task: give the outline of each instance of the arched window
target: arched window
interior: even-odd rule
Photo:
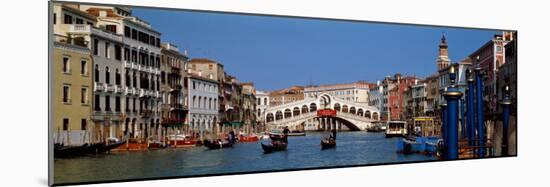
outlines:
[[[268,105],[267,100],[267,98],[264,98],[264,105]]]
[[[110,72],[109,67],[106,67],[105,72],[105,82],[106,84],[110,84]]]
[[[209,102],[208,107],[209,105],[208,109],[211,110],[212,108],[212,100],[213,99],[209,98]]]
[[[121,80],[120,73],[118,69],[118,67],[115,71],[115,83],[116,85],[120,85],[121,84]]]
[[[192,100],[191,106],[194,108],[196,108],[196,96],[194,96],[193,95]]]
[[[202,97],[200,95],[198,98],[198,106],[196,107],[201,108],[202,105],[201,104]]]
[[[125,76],[126,81],[125,79],[126,85],[128,87],[130,87],[130,76],[129,71],[126,71]]]

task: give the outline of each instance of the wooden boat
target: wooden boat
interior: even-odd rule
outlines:
[[[270,144],[267,144],[261,143],[262,148],[264,151],[264,153],[271,153],[277,151],[281,151],[286,150],[288,144],[281,141],[274,141]]]
[[[204,140],[204,146],[210,149],[216,149],[229,148],[233,146],[233,144],[231,142],[225,141],[221,143],[218,141],[216,141]]]
[[[337,141],[328,139],[324,139],[322,140],[321,141],[321,149],[326,149],[335,148],[336,146],[336,142]]]
[[[83,156],[89,153],[89,144],[85,143],[85,144],[78,146],[70,145],[72,146],[65,146],[62,144],[58,144],[54,145],[54,158],[68,158],[80,156]]]
[[[97,152],[100,153],[104,153],[111,152],[111,150],[112,150],[126,144],[126,140],[122,140],[122,141],[111,142],[108,144],[104,144],[100,147],[99,147]]]
[[[239,142],[254,142],[259,141],[259,137],[256,135],[242,135],[240,136],[239,137]]]
[[[188,136],[182,135],[183,134],[179,134],[177,135],[171,135],[167,137],[167,144],[171,147],[176,148],[189,147],[193,147],[197,145],[197,141]]]
[[[166,147],[161,143],[163,142],[157,141],[151,141],[150,143],[149,141],[148,149],[161,149]]]
[[[289,132],[288,135],[289,136],[304,136],[306,135],[305,131],[295,130],[293,130]]]
[[[386,138],[397,137],[404,137],[407,133],[407,123],[404,121],[388,121],[386,130],[385,135]]]

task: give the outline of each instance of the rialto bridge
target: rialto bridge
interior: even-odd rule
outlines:
[[[380,112],[377,108],[370,106],[365,103],[358,103],[351,101],[338,99],[328,94],[322,94],[315,98],[307,98],[303,100],[267,108],[264,116],[267,124],[268,128],[282,128],[287,126],[291,129],[320,130],[328,130],[335,129],[340,130],[344,129],[355,130],[363,130],[370,126],[373,121],[378,121]]]

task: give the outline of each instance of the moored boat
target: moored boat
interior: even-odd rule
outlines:
[[[67,158],[81,156],[88,154],[89,148],[89,144],[85,143],[85,144],[77,146],[73,145],[69,146],[65,146],[61,144],[58,144],[54,145],[54,157],[57,158]]]
[[[267,144],[261,143],[262,148],[264,151],[264,153],[271,153],[277,151],[281,151],[286,150],[288,144],[281,141],[274,141],[270,144]]]
[[[288,134],[288,136],[304,136],[306,135],[305,131],[295,130],[291,130]]]
[[[179,134],[177,135],[169,135],[167,138],[167,144],[171,147],[175,148],[190,147],[194,147],[197,145],[197,141],[188,136],[182,135],[183,134]]]
[[[100,147],[98,149],[98,153],[103,153],[112,152],[110,151],[121,146],[125,144],[126,144],[126,140],[119,140],[117,141],[113,141],[108,144],[104,144]]]
[[[205,147],[209,148],[210,149],[216,149],[229,148],[233,146],[233,144],[231,142],[227,141],[216,140],[214,141],[208,140],[204,140],[203,142]]]
[[[239,137],[239,142],[254,142],[259,141],[259,137],[256,135],[242,135],[240,136]]]

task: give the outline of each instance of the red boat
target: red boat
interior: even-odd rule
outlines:
[[[175,148],[192,147],[196,146],[197,142],[196,140],[190,138],[190,137],[182,135],[171,135],[166,138],[168,139],[167,141],[168,145]]]
[[[240,135],[239,138],[239,142],[254,142],[259,141],[259,137],[256,135],[250,135],[244,136],[246,135]]]

